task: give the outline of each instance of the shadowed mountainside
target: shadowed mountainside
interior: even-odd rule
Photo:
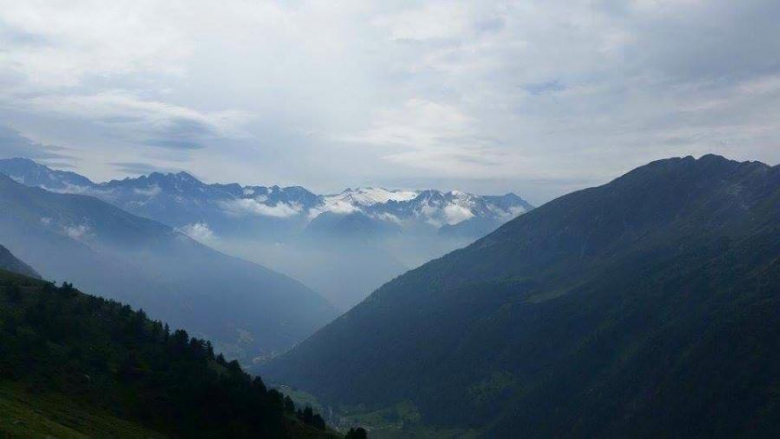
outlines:
[[[750,433],[765,437],[780,434],[780,380],[780,198],[780,169],[756,162],[741,163],[714,156],[661,160],[639,168],[606,185],[566,195],[512,221],[473,244],[413,270],[378,289],[368,299],[262,370],[271,380],[304,389],[334,407],[364,405],[369,411],[409,400],[420,409],[424,424],[479,429],[488,437],[503,437],[521,432],[529,437],[574,436],[732,436]]]

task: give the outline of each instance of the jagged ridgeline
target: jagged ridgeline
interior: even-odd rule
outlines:
[[[266,387],[260,378],[252,378],[243,372],[237,362],[228,362],[220,355],[215,355],[210,342],[190,337],[184,330],[170,331],[167,325],[148,319],[144,313],[117,302],[85,295],[66,283],[60,286],[0,269],[0,436],[23,437],[80,437],[86,436],[117,437],[329,437],[338,435],[325,429],[319,417],[315,427],[298,420],[289,401],[285,402],[281,394]]]

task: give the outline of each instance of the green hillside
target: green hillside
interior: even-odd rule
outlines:
[[[144,428],[137,424],[117,417],[103,410],[88,406],[80,406],[70,398],[55,394],[43,394],[31,392],[21,385],[9,383],[0,384],[0,435],[15,437],[54,437],[62,439],[94,437],[120,437],[127,438],[136,437],[151,438],[166,437],[161,434]]]
[[[334,433],[302,423],[277,391],[267,389],[260,378],[252,379],[242,371],[237,362],[226,362],[221,355],[215,355],[210,343],[190,337],[184,330],[171,331],[162,323],[149,320],[142,311],[135,311],[126,305],[82,294],[68,284],[61,286],[0,270],[0,432],[9,436],[34,437],[186,437],[332,437]]]
[[[262,370],[269,380],[296,387],[316,396],[323,405],[341,409],[363,407],[366,414],[407,402],[420,409],[420,426],[479,430],[486,437],[689,437],[780,436],[780,168],[753,162],[740,163],[713,156],[656,161],[602,186],[566,195],[514,220],[470,246],[429,263],[386,284],[358,306]]]

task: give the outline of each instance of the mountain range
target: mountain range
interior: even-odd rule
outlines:
[[[32,265],[44,279],[75,282],[88,292],[97,293],[142,308],[152,316],[212,339],[220,351],[243,360],[283,351],[337,316],[337,312],[324,298],[299,282],[259,265],[220,253],[161,223],[134,215],[92,196],[57,193],[23,185],[0,173],[0,241],[14,254]]]
[[[271,381],[309,392],[338,413],[362,413],[374,431],[407,438],[420,431],[486,437],[778,437],[780,433],[780,242],[780,168],[757,162],[737,162],[713,155],[656,161],[603,185],[565,195],[515,219],[480,240],[400,276],[373,292],[368,298],[286,354],[260,368]]]
[[[0,174],[6,174],[19,183],[53,192],[93,196],[135,215],[155,220],[222,252],[243,258],[291,276],[316,290],[341,310],[349,309],[382,284],[410,269],[465,245],[494,230],[507,221],[534,208],[515,194],[499,196],[479,196],[458,191],[416,190],[391,190],[376,188],[351,188],[334,195],[317,195],[302,187],[244,186],[237,184],[206,184],[186,172],[165,174],[153,173],[147,176],[97,183],[72,172],[55,170],[26,159],[0,159]]]
[[[323,213],[335,215],[359,214],[367,221],[385,223],[406,228],[429,227],[436,230],[446,225],[453,226],[473,218],[491,222],[497,226],[533,208],[529,203],[514,194],[499,196],[479,196],[458,191],[443,192],[435,190],[390,190],[378,188],[347,189],[335,195],[317,195],[300,186],[287,187],[243,186],[236,184],[206,184],[186,172],[164,174],[155,172],[147,176],[97,183],[72,172],[51,169],[27,159],[0,159],[0,172],[27,186],[38,187],[54,192],[83,194],[97,197],[132,213],[162,222],[172,227],[184,228],[198,224],[206,224],[213,232],[231,234],[255,224],[253,231],[268,234],[279,232],[275,229],[269,232],[268,223],[294,228],[304,226]]]

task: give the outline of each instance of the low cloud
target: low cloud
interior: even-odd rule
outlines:
[[[132,189],[135,194],[149,197],[153,197],[161,193],[162,189],[158,186],[154,185],[143,189],[139,188]]]
[[[329,212],[342,215],[358,212],[363,212],[360,208],[348,201],[339,198],[339,196],[330,196],[328,197],[324,197],[323,201],[323,205],[310,209],[308,213],[308,218],[313,219],[325,212]]]
[[[474,217],[473,212],[468,207],[457,204],[450,204],[445,206],[443,210],[444,214],[444,218],[447,224],[452,225],[456,224]]]
[[[123,173],[134,175],[147,175],[155,172],[164,173],[177,173],[183,170],[176,168],[172,168],[160,166],[148,163],[138,162],[116,162],[109,164],[113,167]]]
[[[199,222],[197,223],[189,224],[185,226],[175,229],[195,240],[206,244],[213,243],[217,238],[213,231],[210,228],[206,222]]]
[[[64,229],[65,234],[69,237],[76,240],[80,240],[85,238],[91,235],[91,228],[87,225],[76,225],[74,226],[65,226]]]
[[[300,214],[302,210],[301,206],[295,203],[289,204],[280,202],[273,205],[266,204],[260,201],[253,199],[238,199],[219,203],[222,207],[229,215],[238,216],[259,216],[279,218],[289,218]]]

